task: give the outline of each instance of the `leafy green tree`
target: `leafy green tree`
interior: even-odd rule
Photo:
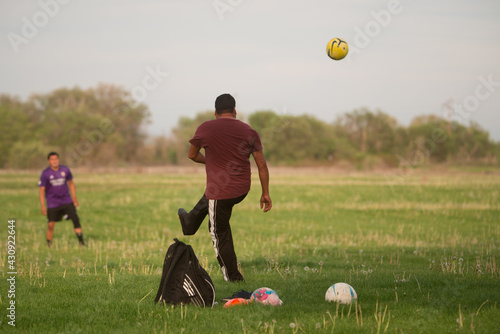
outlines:
[[[129,93],[123,89],[112,85],[99,84],[99,86],[85,90],[78,88],[57,90],[47,95],[32,97],[29,102],[38,107],[43,116],[44,124],[40,136],[49,143],[62,147],[72,163],[95,163],[96,158],[99,154],[99,150],[103,148],[102,144],[107,143],[114,147],[113,151],[119,160],[126,162],[133,162],[146,137],[144,127],[150,114],[146,105],[134,101]]]
[[[57,89],[47,94],[33,94],[26,101],[4,94],[0,98],[0,140],[0,167],[37,168],[41,164],[45,165],[47,152],[54,149],[61,154],[63,162],[71,166],[84,165],[110,165],[134,163],[142,164],[189,163],[186,157],[190,139],[199,125],[208,120],[214,119],[214,111],[199,112],[194,118],[181,117],[171,137],[148,137],[145,128],[149,121],[149,111],[146,105],[134,101],[130,93],[120,87],[107,84],[101,84],[94,88],[82,89],[78,87]],[[322,164],[346,160],[362,167],[382,164],[395,167],[403,161],[407,167],[430,163],[453,162],[473,163],[478,162],[498,164],[500,159],[500,143],[496,143],[489,138],[489,133],[474,122],[467,126],[454,122],[450,122],[436,115],[422,115],[414,118],[408,127],[400,126],[394,118],[379,110],[374,111],[364,108],[340,115],[332,125],[308,115],[295,116],[279,114],[271,110],[260,110],[249,115],[248,122],[260,134],[266,157],[271,163],[289,165]]]
[[[300,116],[278,115],[272,111],[264,110],[252,114],[249,118],[249,124],[260,134],[266,156],[271,162],[295,165],[305,163],[326,161],[332,159],[335,152],[335,146],[332,128],[323,122],[311,116],[305,115]]]
[[[431,115],[422,115],[413,119],[408,129],[410,140],[408,148],[409,156],[414,165],[419,165],[424,163],[435,162],[441,163],[450,159],[456,150],[455,146],[455,142],[448,131],[449,125],[447,121],[439,116]],[[457,123],[453,126],[460,127]]]
[[[138,153],[144,144],[146,137],[144,126],[148,122],[149,112],[147,106],[133,100],[130,94],[123,89],[112,85],[102,84],[96,87],[84,90],[77,87],[71,89],[65,88],[59,89],[47,94],[35,94],[29,97],[27,101],[22,102],[15,98],[7,96],[0,97],[0,116],[11,121],[1,123],[1,130],[2,141],[0,145],[1,165],[5,167],[14,143],[20,143],[18,147],[27,147],[28,143],[39,142],[45,147],[57,149],[61,155],[63,162],[72,165],[108,163],[112,160],[127,162],[137,161]],[[16,167],[10,162],[9,166]]]
[[[161,164],[178,164],[178,160],[177,153],[176,144],[175,140],[171,137],[159,136],[154,136],[148,141],[142,151],[144,152],[143,157],[141,160],[144,163],[156,165]]]
[[[1,95],[0,100],[0,168],[6,165],[12,152],[15,147],[15,143],[26,141],[31,141],[35,138],[34,134],[35,130],[35,124],[31,122],[24,109],[24,105],[19,99],[5,95]]]
[[[398,127],[397,121],[392,117],[380,111],[374,113],[366,109],[361,109],[347,113],[337,119],[335,123],[335,127],[340,135],[346,136],[358,149],[362,154],[371,154],[390,153],[394,152],[394,140],[396,136],[396,130]]]
[[[40,142],[36,141],[27,141],[29,142],[18,141],[12,145],[12,147],[9,153],[8,158],[6,165],[8,167],[14,167],[24,169],[39,169],[47,166],[47,157],[48,151],[52,151],[51,149],[47,149],[47,147]]]
[[[476,123],[472,122],[469,127],[460,126],[456,126],[452,133],[451,137],[454,142],[455,147],[454,154],[454,160],[469,163],[473,161],[477,161],[490,156],[492,144],[489,138],[489,133],[484,130]]]
[[[205,111],[197,114],[194,119],[187,117],[181,117],[178,122],[178,124],[172,131],[175,138],[177,155],[175,159],[178,163],[183,164],[187,163],[187,155],[190,145],[189,140],[193,137],[198,126],[202,124],[203,122],[214,119],[214,111]]]

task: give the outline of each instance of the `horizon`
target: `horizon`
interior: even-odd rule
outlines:
[[[237,111],[244,116],[263,109],[294,116],[309,114],[329,124],[339,116],[357,109],[379,110],[395,118],[400,125],[408,126],[413,117],[430,114],[446,118],[450,111],[451,119],[467,126],[473,121],[489,132],[491,140],[500,141],[500,42],[496,35],[500,28],[500,3],[493,0],[483,0],[475,2],[446,0],[438,3],[427,1],[395,0],[365,2],[342,0],[334,3],[322,0],[311,3],[295,0],[284,2],[275,0],[250,2],[221,0],[184,2],[180,0],[165,2],[153,0],[141,2],[129,0],[116,4],[93,1],[45,0],[34,2],[24,0],[0,4],[1,34],[5,37],[0,41],[1,69],[0,92],[26,99],[32,93],[45,94],[59,88],[92,88],[103,82],[123,87],[150,109],[152,124],[146,128],[151,135],[170,135],[181,116],[194,117],[197,113],[212,110],[215,97],[228,91],[237,99]],[[326,44],[334,37],[344,38],[349,45],[349,54],[341,61],[330,60],[326,53]]]

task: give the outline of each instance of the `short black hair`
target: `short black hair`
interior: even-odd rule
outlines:
[[[216,98],[215,103],[215,107],[217,114],[227,113],[232,113],[235,108],[235,103],[236,105],[235,99],[231,95],[226,93],[221,95]]]
[[[56,155],[58,158],[59,156],[60,155],[56,152],[50,152],[47,156],[47,160],[49,160],[51,156]]]

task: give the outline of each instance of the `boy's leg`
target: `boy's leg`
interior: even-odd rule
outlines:
[[[85,245],[83,238],[82,230],[78,214],[77,215],[76,209],[73,203],[71,203],[71,204],[67,206],[65,213],[67,214],[68,218],[72,220],[74,226],[74,230],[77,237],[81,246]]]
[[[55,222],[51,221],[53,222],[48,222],[46,234],[47,246],[50,248],[52,244],[53,235],[54,235]]]
[[[213,243],[214,249],[224,277],[225,281],[240,281],[245,280],[239,271],[237,265],[237,258],[235,253],[231,229],[229,222],[232,213],[232,209],[234,205],[240,202],[245,198],[246,194],[235,199],[219,200],[209,200],[209,228]]]
[[[54,236],[55,223],[59,221],[61,221],[63,214],[64,214],[62,209],[61,211],[61,207],[56,207],[58,208],[48,208],[47,211],[47,222],[48,222],[46,234],[47,246],[50,248],[52,244],[53,234]]]
[[[184,235],[194,235],[197,231],[208,213],[208,200],[204,194],[202,197],[191,211],[188,214],[184,209],[180,208],[178,211],[178,215],[181,223],[182,229]]]

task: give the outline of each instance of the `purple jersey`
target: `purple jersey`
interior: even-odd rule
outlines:
[[[38,183],[39,187],[45,187],[45,194],[47,202],[47,208],[53,208],[72,203],[73,202],[69,192],[67,181],[72,180],[73,177],[69,168],[60,164],[57,171],[50,168],[50,166],[43,171],[41,175],[40,179]]]

